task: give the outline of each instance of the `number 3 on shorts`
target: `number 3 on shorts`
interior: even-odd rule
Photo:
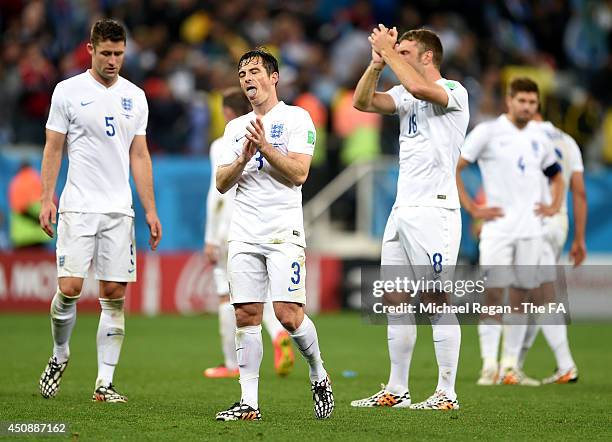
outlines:
[[[301,268],[299,263],[297,261],[292,263],[291,268],[294,270],[293,275],[291,278],[291,282],[296,285],[299,284],[301,278],[300,276],[300,272]]]

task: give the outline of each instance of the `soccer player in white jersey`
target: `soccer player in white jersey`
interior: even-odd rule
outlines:
[[[425,267],[435,271],[452,268],[456,263],[459,248],[461,231],[460,207],[455,180],[455,169],[469,120],[468,93],[460,83],[444,79],[439,72],[443,51],[439,36],[428,30],[422,29],[407,31],[397,41],[397,30],[378,25],[369,38],[372,46],[372,61],[358,83],[353,99],[354,107],[363,111],[389,114],[398,113],[400,120],[400,134],[399,175],[396,200],[384,232],[381,261],[382,266],[409,266],[415,274]],[[367,398],[351,402],[351,406],[362,407],[385,406],[440,410],[459,409],[455,387],[455,381],[460,347],[461,329],[454,314],[447,313],[430,316],[439,371],[438,384],[434,394],[425,401],[411,405],[408,383],[409,368],[416,339],[416,326],[412,315],[388,315],[388,346],[391,365],[389,380],[382,390]],[[385,92],[377,92],[376,87],[380,74],[387,64],[402,83]],[[436,294],[438,300],[444,300],[445,294]]]
[[[572,137],[548,122],[542,122],[541,114],[537,114],[532,124],[539,125],[554,146],[555,153],[561,168],[564,184],[561,209],[556,215],[544,219],[544,245],[542,255],[543,270],[540,272],[543,278],[542,290],[543,301],[554,300],[554,282],[557,276],[553,266],[558,263],[567,238],[569,225],[567,207],[567,191],[572,191],[575,224],[574,237],[570,250],[570,256],[575,266],[579,266],[586,257],[585,231],[587,214],[586,196],[583,175],[584,169],[580,149]],[[534,323],[529,323],[519,360],[519,366],[523,366],[528,350],[532,345],[540,328],[556,359],[557,369],[553,375],[542,380],[543,384],[555,383],[565,384],[578,381],[578,371],[569,347],[566,324],[562,314],[539,315]],[[543,180],[546,192],[548,192],[548,180]]]
[[[457,180],[462,205],[472,217],[484,221],[480,237],[480,264],[487,274],[485,303],[489,305],[501,305],[505,288],[509,288],[510,306],[519,308],[528,299],[530,291],[539,287],[538,267],[543,245],[543,216],[553,216],[560,209],[563,181],[552,145],[539,128],[530,123],[538,108],[539,94],[537,83],[528,78],[516,78],[510,82],[506,99],[508,112],[494,120],[477,125],[466,138],[458,165]],[[536,386],[540,383],[525,376],[519,365],[519,357],[527,326],[526,315],[520,311],[503,315],[504,337],[500,370],[498,363],[498,349],[502,331],[502,315],[482,315],[478,326],[483,364],[478,385],[492,385],[496,383]],[[476,160],[480,169],[488,207],[478,207],[464,189],[460,171]],[[546,204],[546,196],[541,184],[543,175],[550,179],[554,197],[550,204]],[[519,266],[514,273],[512,266]]]
[[[64,146],[66,142],[69,162],[67,181],[60,199],[57,232],[57,255],[58,289],[51,303],[50,315],[53,340],[53,353],[40,379],[40,391],[43,397],[50,398],[56,395],[70,356],[69,341],[76,319],[76,304],[92,261],[96,278],[99,282],[101,313],[97,336],[98,373],[92,400],[110,402],[126,402],[126,397],[118,392],[112,383],[124,336],[124,302],[127,283],[136,280],[136,256],[134,232],[134,215],[129,177],[131,170],[150,231],[150,248],[155,251],[161,239],[162,232],[155,205],[152,176],[152,167],[145,136],[148,116],[148,108],[144,92],[139,88],[119,75],[125,52],[126,36],[125,29],[113,19],[101,19],[93,25],[87,48],[92,60],[91,69],[59,83],[54,91],[46,129],[46,142],[43,155],[40,225],[52,237],[57,211],[53,198]]]
[[[236,348],[240,374],[241,400],[227,410],[217,413],[216,420],[260,420],[258,397],[259,370],[263,352],[261,325],[264,302],[271,297],[276,316],[293,339],[309,365],[315,415],[319,418],[328,418],[332,413],[334,402],[330,381],[321,358],[315,324],[303,313],[306,300],[305,283],[305,245],[301,193],[301,187],[307,178],[315,143],[315,128],[309,114],[301,108],[287,105],[277,99],[276,88],[279,78],[278,63],[272,55],[260,48],[243,54],[238,64],[238,74],[241,87],[253,107],[253,112],[230,121],[226,126],[223,140],[225,153],[217,169],[217,188],[222,194],[237,184],[234,211],[229,235],[228,262],[231,301],[235,309],[237,327],[236,334]]]
[[[219,296],[219,327],[224,358],[224,362],[221,366],[207,368],[204,372],[205,376],[211,378],[233,378],[239,376],[238,364],[236,356],[235,336],[236,328],[234,308],[229,301],[229,285],[227,275],[227,239],[233,211],[236,185],[222,195],[216,188],[216,167],[225,147],[220,137],[211,144],[209,153],[211,164],[211,182],[207,197],[207,209],[204,253],[206,257],[215,267],[213,271],[216,290]],[[291,372],[294,362],[294,358],[289,335],[275,316],[271,300],[264,305],[263,322],[272,340],[274,351],[274,365],[278,376],[286,376]],[[251,111],[251,105],[240,88],[234,87],[223,92],[223,113],[227,122],[232,120]]]

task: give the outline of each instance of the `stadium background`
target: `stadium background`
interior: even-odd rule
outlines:
[[[355,338],[372,351],[372,361],[356,358],[340,340],[348,327],[361,326],[356,315],[332,313],[356,308],[360,266],[377,262],[382,230],[395,196],[398,120],[394,117],[363,114],[351,108],[352,91],[371,55],[366,35],[377,22],[396,26],[401,31],[425,25],[440,34],[444,48],[443,76],[461,81],[470,92],[470,128],[503,112],[504,84],[515,75],[530,75],[540,83],[544,116],[576,139],[584,156],[589,215],[586,237],[590,264],[612,263],[612,119],[610,79],[612,75],[612,1],[585,0],[448,0],[417,0],[407,3],[397,0],[279,1],[103,0],[97,2],[0,0],[0,328],[3,353],[23,358],[4,366],[2,379],[11,379],[12,387],[0,386],[0,398],[5,405],[25,392],[34,394],[30,402],[3,410],[4,417],[55,417],[50,408],[40,409],[33,382],[51,344],[45,314],[56,285],[53,242],[40,249],[17,250],[11,243],[9,229],[11,209],[7,195],[10,183],[24,160],[39,170],[50,97],[56,83],[91,66],[85,46],[92,21],[108,15],[126,22],[129,33],[123,76],[141,86],[147,94],[150,110],[147,138],[153,159],[157,204],[164,231],[159,253],[147,253],[147,228],[136,196],[139,282],[131,286],[127,305],[132,323],[123,357],[127,366],[152,357],[167,359],[164,368],[193,381],[193,370],[187,375],[184,360],[197,361],[196,368],[219,359],[214,316],[145,318],[163,313],[195,314],[216,309],[216,297],[211,294],[210,268],[202,256],[206,196],[211,172],[207,154],[210,142],[222,133],[224,125],[220,104],[220,90],[237,84],[236,59],[246,50],[259,44],[268,47],[280,60],[279,98],[308,109],[317,128],[317,144],[311,174],[303,190],[308,237],[308,307],[311,312],[330,312],[320,317],[322,342],[333,349],[326,357],[337,373],[339,387],[348,386],[353,368],[368,384],[339,395],[339,403],[359,396],[385,377],[387,363],[383,329],[355,331]],[[612,390],[604,373],[609,350],[602,350],[608,326],[595,333],[579,327],[571,337],[585,350],[576,357],[583,371],[595,366],[588,388],[569,400],[587,407]],[[594,414],[577,414],[571,418],[549,415],[553,426],[512,427],[516,424],[497,415],[484,417],[471,428],[460,427],[465,437],[477,437],[476,426],[493,429],[505,424],[508,438],[532,428],[546,436],[593,435],[587,428]],[[469,392],[477,371],[477,344],[473,330],[465,331],[463,358],[473,357],[472,372],[460,376],[460,388],[495,410],[505,400],[494,395],[486,401],[478,391]],[[470,220],[465,215],[460,260],[465,263],[477,262],[477,247]],[[432,372],[433,357],[424,350],[416,350],[413,373]],[[132,341],[146,346],[146,336],[158,339],[156,347],[175,350],[171,355],[139,353]],[[98,310],[95,284],[88,282],[78,310]],[[63,386],[67,397],[77,401],[76,389],[88,385],[89,379],[73,372],[74,379]],[[547,401],[554,407],[566,407],[563,393],[535,397],[531,406]],[[473,195],[479,188],[479,173],[473,167],[464,176]],[[414,426],[434,438],[447,433],[434,432],[435,417]],[[218,401],[236,392],[232,383],[210,396]],[[196,418],[177,409],[169,417],[198,425]],[[192,396],[191,386],[180,385],[185,404],[202,399]],[[181,335],[181,342],[158,335],[159,326]],[[72,347],[93,348],[90,337],[76,337]],[[80,328],[95,329],[95,316],[83,315]],[[395,80],[387,69],[381,80],[381,89],[391,86]],[[612,309],[593,308],[591,313],[610,320]],[[608,415],[592,425],[595,430],[612,426]],[[66,176],[65,160],[56,190],[59,196]],[[92,374],[94,355],[91,362],[73,363]],[[146,394],[133,379],[131,389],[142,397]],[[92,435],[95,425],[82,424],[82,433]],[[309,428],[296,427],[297,434],[312,436]],[[142,408],[144,426],[155,428]],[[392,428],[393,416],[386,414],[382,422]],[[57,402],[60,410],[69,411],[68,403]],[[121,415],[105,412],[109,421]],[[342,379],[340,368],[351,368]],[[262,374],[271,378],[269,367]],[[123,437],[135,438],[128,430]]]

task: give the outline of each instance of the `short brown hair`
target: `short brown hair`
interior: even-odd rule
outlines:
[[[222,92],[223,102],[223,106],[229,107],[234,113],[238,116],[244,115],[248,113],[252,110],[251,105],[242,90],[238,87],[233,87],[226,89]]]
[[[428,51],[432,51],[433,55],[433,63],[438,69],[440,68],[443,56],[443,48],[440,39],[436,33],[430,30],[421,28],[421,29],[410,30],[402,34],[398,41],[398,43],[404,40],[415,41],[418,45],[421,53]]]
[[[518,77],[511,80],[508,89],[508,95],[513,98],[517,93],[522,92],[535,92],[539,98],[539,89],[537,83],[531,79],[527,77]]]
[[[95,22],[91,29],[90,38],[90,42],[94,47],[99,43],[108,40],[114,42],[118,42],[122,41],[126,44],[126,32],[124,27],[116,20],[108,18],[104,18]]]

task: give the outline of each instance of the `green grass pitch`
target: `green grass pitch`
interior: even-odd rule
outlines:
[[[274,375],[270,341],[264,333],[265,350],[260,379],[260,404],[263,420],[259,422],[215,422],[214,414],[240,397],[237,380],[208,380],[201,375],[203,369],[222,360],[215,316],[147,318],[133,315],[127,318],[127,334],[115,380],[118,388],[131,399],[127,404],[92,403],[90,399],[96,374],[95,334],[98,320],[96,315],[79,315],[72,339],[70,364],[66,371],[60,392],[55,399],[45,400],[38,394],[38,378],[52,349],[48,318],[44,315],[2,315],[0,320],[0,421],[68,422],[72,440],[251,440],[415,440],[434,439],[579,440],[612,440],[612,351],[612,325],[575,325],[570,328],[570,339],[575,358],[580,368],[580,380],[577,384],[539,387],[477,387],[475,383],[480,363],[475,326],[464,326],[457,387],[461,409],[455,412],[437,412],[400,409],[353,409],[348,402],[374,393],[389,375],[385,327],[364,325],[356,314],[321,315],[315,318],[325,362],[333,382],[336,407],[331,419],[319,422],[314,418],[306,365],[298,353],[295,371],[283,380]],[[411,368],[410,388],[413,400],[422,400],[434,391],[437,375],[430,326],[421,326]],[[525,364],[527,373],[540,378],[550,374],[555,364],[552,355],[540,335]],[[343,370],[356,371],[356,377],[342,377]]]

